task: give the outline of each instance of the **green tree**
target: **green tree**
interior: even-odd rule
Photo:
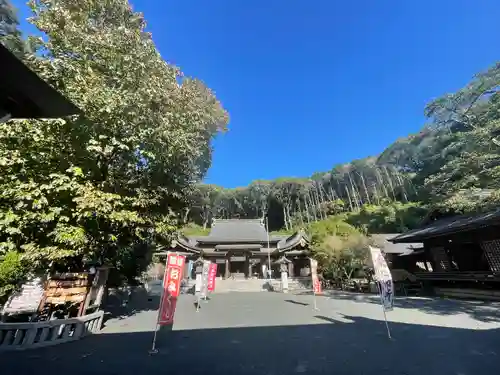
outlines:
[[[5,254],[1,260],[0,265],[0,304],[3,304],[10,293],[14,291],[17,285],[23,280],[26,275],[27,271],[27,267],[22,263],[21,257],[19,253],[14,251],[10,251]]]
[[[211,162],[211,140],[218,131],[224,131],[229,117],[211,91],[198,80],[182,76],[182,72],[162,59],[145,27],[145,21],[142,14],[134,12],[126,0],[93,0],[49,2],[34,0],[29,3],[33,13],[32,23],[47,36],[46,41],[38,40],[37,54],[29,57],[26,62],[43,78],[75,103],[82,110],[83,115],[57,120],[34,120],[12,121],[0,127],[0,252],[16,250],[36,268],[47,268],[51,262],[63,264],[70,258],[80,262],[97,261],[113,265],[130,280],[146,262],[155,244],[168,242],[183,214],[184,205],[194,183],[203,178]]]
[[[19,21],[17,17],[17,11],[9,0],[0,0],[0,42],[18,57],[23,57],[25,53],[25,44],[22,38],[21,32],[19,29]]]
[[[347,281],[351,279],[356,271],[363,269],[366,266],[368,258],[368,249],[367,251],[368,240],[366,236],[356,228],[345,222],[339,217],[331,217],[331,218],[313,223],[307,228],[311,239],[311,249],[313,257],[317,258],[321,271],[326,278],[334,279],[340,281]]]

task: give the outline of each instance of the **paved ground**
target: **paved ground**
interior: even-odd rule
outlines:
[[[167,373],[172,374],[195,374],[226,375],[249,374],[270,375],[304,373],[309,374],[340,374],[359,375],[363,374],[448,375],[487,375],[500,373],[500,308],[499,304],[461,302],[424,299],[398,299],[396,309],[387,314],[393,339],[388,339],[382,311],[375,297],[339,293],[317,299],[318,310],[313,309],[313,296],[265,293],[250,293],[215,294],[209,302],[203,304],[200,312],[195,312],[193,296],[181,296],[173,329],[160,331],[158,339],[159,353],[151,357],[148,353],[153,335],[155,311],[143,310],[123,319],[108,320],[102,333],[77,342],[56,347],[0,355],[1,374],[111,374],[134,375]]]

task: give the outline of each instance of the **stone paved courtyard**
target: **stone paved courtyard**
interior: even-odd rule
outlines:
[[[159,353],[150,357],[148,353],[151,343],[156,312],[152,310],[154,303],[140,311],[129,311],[128,316],[109,320],[101,333],[77,342],[45,349],[1,354],[2,374],[178,374],[205,374],[218,375],[255,374],[270,375],[304,373],[309,374],[331,374],[482,375],[500,374],[500,304],[411,298],[397,299],[395,310],[388,313],[393,340],[388,339],[382,312],[375,296],[337,293],[333,295],[317,298],[318,311],[313,309],[313,297],[307,294],[301,295],[270,293],[229,293],[213,295],[196,313],[193,296],[184,295],[179,301],[173,330],[162,330],[158,337]]]

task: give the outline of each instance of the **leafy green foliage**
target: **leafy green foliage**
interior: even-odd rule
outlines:
[[[419,227],[428,212],[427,208],[421,206],[421,204],[412,202],[407,203],[395,202],[387,202],[383,206],[369,205],[364,205],[360,211],[348,213],[346,216],[346,221],[366,233],[399,233]]]
[[[26,52],[26,45],[22,38],[21,32],[19,29],[19,21],[17,17],[17,11],[9,0],[0,0],[0,42],[19,58],[22,58]]]
[[[182,229],[182,233],[187,236],[201,236],[208,235],[210,231],[210,229],[202,227],[193,223],[189,223],[189,224],[183,227]]]
[[[19,253],[14,251],[8,251],[3,257],[0,263],[0,304],[3,304],[10,293],[15,290],[16,286],[26,277],[27,271],[26,265],[24,264]]]
[[[326,220],[319,221],[308,226],[308,232],[310,236],[312,256],[318,259],[321,272],[327,279],[341,280],[345,281],[351,279],[356,271],[363,270],[367,264],[368,258],[368,252],[367,248],[368,240],[364,234],[353,226],[343,221],[341,217],[333,216]]]
[[[126,0],[84,0],[76,2],[69,0],[53,2],[34,0],[29,2],[34,15],[29,21],[47,35],[45,40],[31,38],[37,46],[36,53],[25,57],[25,62],[44,79],[70,99],[82,110],[83,114],[64,119],[11,121],[0,126],[0,255],[14,250],[35,269],[40,270],[59,264],[97,262],[112,265],[123,280],[132,280],[147,264],[151,252],[158,244],[168,243],[176,230],[194,183],[202,179],[211,163],[211,139],[225,128],[229,117],[211,91],[198,80],[185,77],[178,68],[165,62],[155,47],[142,14],[134,12]]]

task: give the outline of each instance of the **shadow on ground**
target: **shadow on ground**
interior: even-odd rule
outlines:
[[[398,308],[418,310],[425,313],[444,315],[466,314],[475,319],[484,322],[500,322],[500,302],[493,301],[465,300],[448,299],[436,297],[396,297],[394,301],[394,306]],[[380,304],[380,300],[379,295],[336,291],[332,291],[317,298],[330,298],[338,300],[345,300],[362,303]],[[313,294],[310,292],[301,292],[297,295],[308,295]]]
[[[388,340],[384,322],[359,317],[343,316],[335,317],[316,315],[317,324],[308,325],[210,329],[175,331],[161,330],[158,336],[159,354],[148,354],[153,336],[152,332],[117,334],[98,334],[73,343],[50,348],[1,354],[2,373],[9,374],[112,374],[126,375],[167,373],[172,374],[209,374],[213,375],[252,374],[271,375],[300,373],[315,374],[398,374],[415,375],[498,374],[500,354],[500,330],[472,330],[394,323],[390,324],[394,340]]]
[[[157,311],[159,306],[160,299],[160,295],[148,295],[147,291],[142,287],[137,287],[129,294],[123,290],[116,290],[106,296],[103,308],[105,312],[104,321],[104,326],[109,319],[117,319],[122,320],[144,311]]]

